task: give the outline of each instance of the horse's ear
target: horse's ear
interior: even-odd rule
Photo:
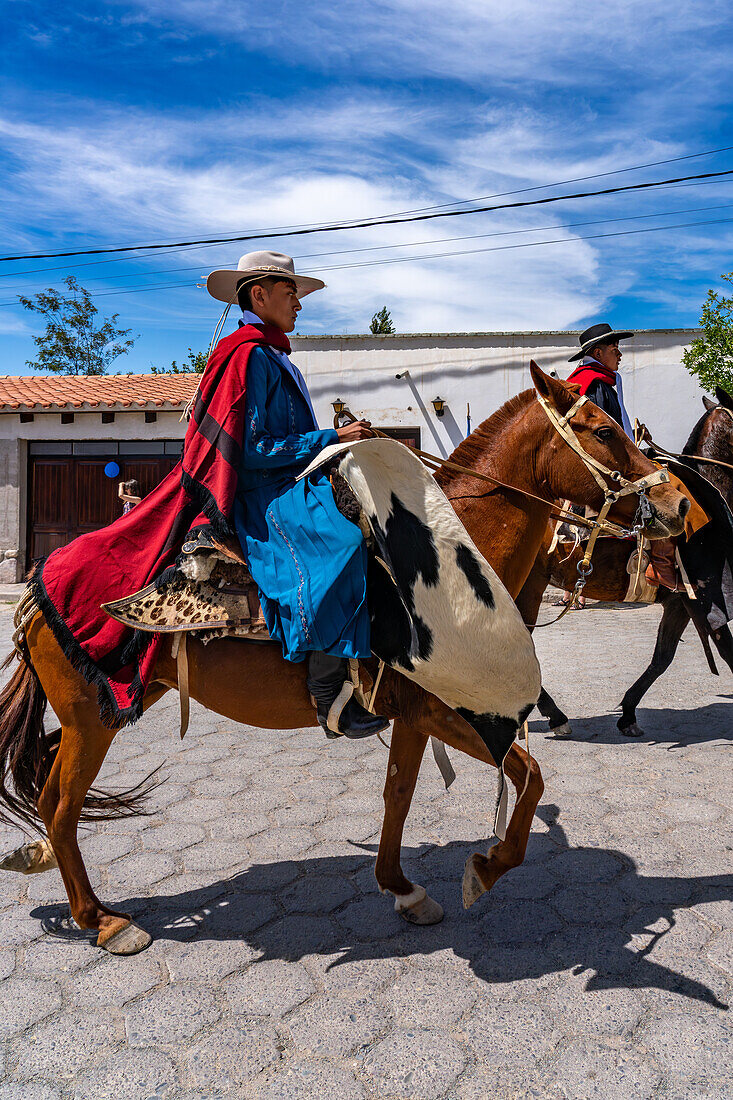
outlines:
[[[705,409],[709,412],[718,407],[716,403],[710,398],[705,395],[703,395],[702,399]]]
[[[733,411],[733,399],[729,393],[720,386],[716,386],[715,394],[718,401],[721,405]]]
[[[576,388],[570,386],[563,381],[547,374],[545,374],[533,359],[530,363],[530,371],[533,383],[537,393],[551,404],[562,414],[566,413],[571,407],[576,399]]]

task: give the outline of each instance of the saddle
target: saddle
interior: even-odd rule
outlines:
[[[235,636],[255,641],[271,641],[259,600],[257,586],[250,573],[236,538],[215,539],[205,527],[191,533],[183,545],[181,555],[172,573],[129,596],[103,605],[104,610],[114,618],[130,628],[151,632],[174,633],[182,631],[195,631],[204,643],[218,637]]]

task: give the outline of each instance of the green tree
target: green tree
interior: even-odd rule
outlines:
[[[683,362],[688,371],[699,378],[701,386],[709,393],[714,393],[716,386],[720,386],[729,393],[733,394],[733,296],[724,296],[710,289],[700,317],[700,325],[703,331],[702,336],[691,344],[683,353]],[[720,276],[729,284],[733,284],[733,272]]]
[[[385,306],[382,309],[374,314],[371,320],[370,329],[371,334],[379,335],[384,334],[391,334],[395,333],[395,328],[390,313]]]
[[[186,360],[179,366],[176,360],[172,361],[171,366],[166,368],[162,368],[154,366],[151,369],[153,374],[182,373],[203,373],[208,361],[208,351],[201,351],[195,352],[189,346]]]
[[[39,314],[47,319],[46,331],[41,335],[32,337],[38,350],[37,360],[25,364],[32,368],[73,375],[104,375],[113,361],[130,350],[134,343],[130,329],[124,330],[117,327],[119,313],[98,321],[98,311],[88,291],[79,285],[72,275],[62,280],[69,294],[51,288],[32,297],[19,296],[19,301],[25,309]]]

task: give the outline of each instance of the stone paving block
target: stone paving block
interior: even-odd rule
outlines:
[[[628,1051],[618,1051],[606,1046],[577,1041],[567,1044],[553,1063],[551,1079],[557,1088],[559,1096],[572,1100],[648,1100],[656,1096],[661,1077],[659,1070],[646,1059]]]
[[[240,940],[247,935],[256,943],[256,937],[249,935],[272,920],[282,911],[270,894],[248,895],[227,891],[224,895],[199,912],[199,921],[202,932],[208,937]]]
[[[381,818],[376,813],[367,815],[353,814],[346,814],[331,818],[318,824],[314,830],[319,839],[340,839],[345,838],[353,842],[365,841],[377,835],[381,827]]]
[[[347,879],[334,875],[325,875],[313,874],[298,880],[286,888],[281,895],[281,900],[286,912],[315,912],[328,913],[354,897],[354,889]]]
[[[225,820],[229,815],[229,807],[226,799],[209,797],[208,798],[200,797],[193,798],[189,796],[183,800],[167,808],[167,816],[170,820],[186,822],[190,821],[198,823],[205,822],[215,822]]]
[[[565,882],[594,884],[618,878],[626,869],[625,861],[608,851],[580,850],[568,850],[555,856],[550,866],[552,871]]]
[[[135,847],[135,839],[130,836],[117,836],[111,837],[96,833],[80,837],[80,850],[88,870],[100,863],[106,864],[127,854]],[[37,877],[46,877],[46,874]]]
[[[725,1067],[730,1067],[733,1048],[733,1029],[722,1013],[704,1015],[689,1010],[664,1016],[650,1022],[639,1030],[638,1039],[640,1048],[648,1052],[671,1078],[687,1077],[708,1082],[714,1085],[720,1082],[720,1076]]]
[[[253,859],[259,862],[276,861],[280,859],[298,859],[314,845],[316,841],[315,833],[309,827],[273,827],[249,840],[248,845]]]
[[[328,916],[313,914],[289,914],[262,928],[251,936],[251,941],[259,947],[268,957],[296,961],[305,955],[322,950],[334,950],[343,942],[337,926]]]
[[[218,1026],[189,1050],[183,1058],[183,1075],[190,1084],[210,1097],[219,1092],[228,1094],[245,1084],[263,1070],[279,1061],[281,1054],[276,1036],[272,1029],[255,1021],[243,1021]]]
[[[465,977],[434,970],[420,970],[410,967],[383,993],[381,1000],[390,1010],[393,1017],[401,1027],[423,1027],[439,1029],[447,1029],[457,1022],[463,1014],[472,1008],[478,997],[474,985]]]
[[[444,1032],[420,1028],[399,1028],[379,1043],[364,1057],[362,1071],[365,1083],[380,1096],[394,1095],[417,1100],[438,1100],[462,1073],[468,1061],[466,1052],[458,1041]]]
[[[225,980],[221,987],[224,992],[231,1012],[246,1016],[269,1016],[280,1017],[310,997],[316,990],[305,968],[296,963],[288,963],[277,960],[266,960],[254,964],[242,974],[233,976]]]
[[[706,952],[707,957],[716,965],[725,970],[728,974],[733,975],[733,931],[726,931],[714,938],[714,940],[707,945]]]
[[[38,1082],[24,1084],[8,1083],[0,1083],[0,1100],[61,1100],[61,1094],[55,1087]]]
[[[485,1012],[485,1005],[480,1005],[457,1026],[456,1034],[463,1039],[479,1065],[498,1069],[511,1064],[524,1066],[542,1057],[553,1050],[561,1034],[553,1017],[551,1002],[544,1007],[525,1001],[496,1002],[490,1013]]]
[[[389,935],[400,931],[402,919],[394,910],[393,905],[389,898],[375,891],[371,894],[355,899],[334,915],[339,925],[349,936],[361,941],[372,941],[376,935]]]
[[[275,826],[292,828],[301,825],[313,826],[324,821],[328,813],[332,812],[332,808],[327,801],[303,800],[284,806],[272,811],[272,820]]]
[[[131,1100],[171,1100],[179,1095],[177,1073],[172,1060],[161,1052],[153,1049],[135,1050],[124,1049],[89,1070],[77,1080],[73,1100]]]
[[[178,870],[178,863],[175,857],[166,852],[148,851],[132,854],[114,862],[108,870],[108,889],[114,891],[135,889],[150,886],[168,877]]]
[[[333,778],[322,778],[316,779],[304,779],[291,787],[291,791],[293,803],[308,802],[327,803],[335,799],[346,790],[346,784],[343,779]]]
[[[140,844],[142,851],[165,851],[173,853],[182,851],[206,839],[206,835],[203,826],[191,823],[181,822],[168,824],[158,824],[143,831],[140,837]]]
[[[56,977],[77,972],[95,963],[99,959],[100,951],[93,942],[86,940],[74,940],[68,941],[47,936],[32,942],[24,950],[22,972],[23,976],[30,975],[41,978]]]
[[[322,1097],[331,1100],[365,1100],[366,1094],[364,1089],[351,1072],[331,1064],[317,1061],[296,1061],[287,1061],[276,1073],[267,1073],[251,1085],[247,1095],[254,1100],[314,1100]]]
[[[57,1011],[61,1003],[60,985],[54,981],[43,981],[28,978],[10,977],[2,985],[3,1007],[0,1013],[0,1037],[8,1036],[21,1031],[52,1013]]]
[[[349,950],[333,954],[321,953],[303,957],[301,961],[313,978],[316,985],[328,992],[351,992],[358,989],[367,989],[375,994],[393,984],[403,969],[403,964],[398,960],[389,957],[365,958],[355,957]]]
[[[75,999],[80,1007],[111,1005],[120,1008],[134,998],[149,991],[162,981],[163,974],[157,961],[146,953],[133,957],[116,958],[95,950],[99,959],[97,964],[88,969],[69,978],[64,987],[67,996]]]
[[[294,1010],[285,1022],[298,1053],[321,1057],[344,1058],[350,1053],[368,1044],[387,1029],[389,1016],[367,995],[357,993],[323,994],[312,999]]]
[[[203,980],[217,982],[228,975],[245,969],[259,958],[259,952],[244,941],[234,940],[202,939],[194,943],[186,942],[170,942],[162,944],[158,949],[157,956],[165,965],[173,982],[199,981]]]
[[[108,1012],[101,1016],[88,1012],[65,1012],[57,1015],[14,1044],[17,1061],[16,1072],[21,1078],[44,1077],[57,1081],[71,1078],[84,1068],[86,1064],[96,1057],[112,1050],[124,1036],[124,1028],[121,1020],[112,1018]]]
[[[702,822],[713,822],[719,820],[725,812],[722,806],[699,797],[695,798],[670,797],[663,802],[660,808],[665,815],[678,823],[688,823],[698,824]]]
[[[591,924],[602,926],[609,924],[619,925],[628,917],[632,904],[629,898],[614,884],[596,883],[592,888],[575,886],[557,891],[552,898],[552,905],[555,910],[566,921],[576,924]]]
[[[267,814],[250,812],[249,805],[243,804],[240,812],[223,821],[215,823],[208,823],[209,830],[218,840],[225,841],[237,840],[244,841],[269,830],[272,824]],[[245,844],[240,846],[245,852]],[[253,847],[249,845],[247,849]]]
[[[4,947],[9,947],[27,943],[32,940],[40,938],[44,934],[39,920],[32,916],[26,907],[9,909],[2,912],[2,942]]]
[[[276,862],[261,861],[255,858],[249,869],[232,877],[228,885],[230,889],[242,893],[276,892],[299,877],[303,872],[299,863],[293,860],[284,860]]]
[[[511,944],[536,944],[539,939],[564,927],[562,921],[549,903],[524,900],[520,902],[508,902],[496,906],[488,905],[480,921],[480,932],[499,947]]]
[[[214,995],[201,985],[186,984],[162,989],[129,1006],[125,1011],[126,1029],[130,1046],[144,1047],[150,1044],[173,1046],[194,1035],[203,1027],[216,1021],[222,1013]]]
[[[0,981],[10,976],[14,971],[16,964],[16,957],[15,950],[11,948],[0,949]]]
[[[577,975],[564,975],[559,984],[554,987],[546,1002],[553,1014],[558,1017],[565,1035],[580,1035],[587,1039],[625,1038],[634,1030],[644,1013],[644,1004],[634,991],[621,987],[610,990],[601,984],[601,988],[594,988],[595,983],[589,973]]]
[[[225,870],[249,864],[250,860],[248,848],[241,840],[209,839],[196,844],[186,849],[182,856],[183,865],[186,871],[212,871],[220,874]]]

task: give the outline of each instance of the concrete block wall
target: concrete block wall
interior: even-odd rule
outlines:
[[[21,546],[21,496],[22,490],[20,472],[20,441],[12,439],[0,439],[0,583],[15,583],[22,579],[23,553]]]

